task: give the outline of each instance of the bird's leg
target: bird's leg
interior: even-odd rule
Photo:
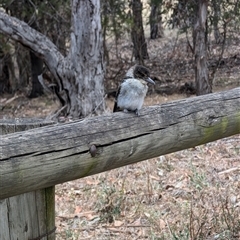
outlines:
[[[123,109],[123,112],[127,113],[130,112],[134,112],[138,117],[139,115],[139,109],[134,110],[134,111],[126,109]]]

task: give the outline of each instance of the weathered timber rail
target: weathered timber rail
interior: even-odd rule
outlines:
[[[1,136],[0,147],[0,199],[51,186],[74,179],[80,178],[151,158],[191,147],[240,133],[240,87],[231,90],[182,100],[142,109],[139,117],[131,113],[118,113],[88,118],[70,123],[44,127],[26,131]]]

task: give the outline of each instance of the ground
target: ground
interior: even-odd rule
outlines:
[[[109,239],[177,239],[181,240],[194,239],[223,239],[240,239],[240,134],[231,137],[185,150],[170,154],[92,176],[62,184],[56,186],[56,240],[63,240],[97,239],[102,240]],[[27,99],[24,93],[17,92],[14,96],[10,95],[0,96],[0,118],[44,117],[52,116],[59,105],[53,96],[45,96],[34,99]],[[167,63],[154,68],[154,66],[162,60],[150,54],[152,58],[148,65],[152,66],[155,76],[165,84],[171,80],[190,81],[193,77],[190,70],[181,73],[181,60],[185,64],[189,62],[179,51],[174,50],[174,55],[171,62],[180,64],[178,69],[171,68]],[[229,71],[231,56],[227,56],[225,62],[226,68],[219,69],[214,85],[214,91],[220,91],[235,87],[240,86],[238,64],[233,64]],[[159,104],[191,96],[175,93],[171,95],[153,93],[146,98],[145,105]],[[171,52],[162,50],[163,60],[168,59]],[[107,99],[107,111],[111,111],[113,100]],[[157,44],[157,40],[150,43],[150,50]],[[170,41],[170,47],[177,48]],[[234,59],[238,61],[238,57]]]

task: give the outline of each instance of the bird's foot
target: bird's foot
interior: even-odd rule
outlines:
[[[139,115],[139,110],[137,109],[136,108],[135,113],[138,117]]]
[[[123,112],[127,113],[130,112],[134,112],[138,117],[139,115],[139,110],[137,109],[133,111],[134,110],[123,109]]]

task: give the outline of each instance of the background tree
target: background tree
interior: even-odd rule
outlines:
[[[0,44],[1,42],[0,49],[0,93],[8,92],[9,93],[13,93],[17,90],[18,90],[21,84],[21,76],[18,62],[16,56],[16,51],[18,51],[18,46],[13,43],[13,41],[6,41],[6,39],[4,36],[0,37]]]
[[[221,41],[221,36],[219,28],[219,24],[221,13],[221,5],[222,1],[216,0],[212,0],[211,3],[213,15],[212,22],[213,27],[214,31],[214,35],[216,43],[220,43]]]
[[[130,27],[132,22],[129,13],[129,9],[127,9],[128,3],[126,0],[121,0],[117,1],[111,0],[106,0],[101,2],[102,15],[101,13],[102,20],[103,36],[104,50],[104,54],[106,58],[107,65],[109,65],[109,50],[110,46],[107,47],[107,39],[113,37],[114,39],[114,50],[117,58],[119,58],[119,40],[120,40],[122,36],[127,35],[126,33],[130,32]]]
[[[97,0],[91,1],[72,0],[72,6],[71,23],[72,27],[71,38],[71,45],[68,53],[65,58],[54,44],[44,35],[31,28],[27,24],[0,11],[0,31],[15,40],[20,42],[34,52],[38,57],[42,58],[49,70],[56,80],[57,84],[56,90],[63,106],[63,111],[65,115],[70,115],[75,118],[87,116],[95,112],[101,112],[104,108],[103,93],[104,95],[103,80],[104,65],[103,62],[100,13],[100,2]]]
[[[65,42],[70,40],[69,39],[70,20],[65,20],[70,18],[70,2],[61,0],[59,1],[54,0],[44,1],[35,1],[35,2],[24,0],[15,1],[3,0],[1,5],[9,15],[14,16],[25,22],[33,28],[49,37],[64,55],[67,49]],[[37,76],[43,72],[43,64],[42,59],[37,56],[30,50],[18,44],[13,42],[14,50],[10,55],[11,62],[19,69],[19,74],[14,78],[11,74],[4,84],[10,86],[11,93],[19,89],[28,86],[28,97],[36,97],[42,94],[43,90],[42,86],[39,82]],[[6,36],[1,40],[2,46],[5,46],[6,52],[8,52],[8,48],[9,42]],[[16,70],[11,71],[12,67],[8,63],[6,71],[11,72],[16,72]]]
[[[193,30],[193,44],[195,60],[195,74],[196,90],[196,94],[199,95],[210,93],[212,92],[212,83],[210,83],[209,78],[208,68],[207,61],[207,28],[206,30],[207,22],[207,13],[208,1],[206,0],[198,0],[198,1],[195,7],[196,11],[196,18]]]
[[[153,39],[160,38],[164,36],[163,28],[162,23],[162,15],[161,10],[163,2],[163,0],[151,0],[150,4],[151,10],[149,19],[150,25],[150,38]]]
[[[142,65],[144,60],[149,58],[147,49],[147,45],[145,39],[143,27],[142,14],[142,2],[139,0],[132,0],[131,4],[132,12],[133,23],[132,26],[132,41],[134,46],[133,50],[135,59],[141,63]]]
[[[195,81],[198,95],[212,92],[212,87],[216,72],[223,63],[224,54],[226,50],[226,43],[228,42],[229,46],[234,42],[239,31],[239,5],[240,5],[239,1],[233,0],[229,1],[225,0],[217,1],[213,0],[203,1],[201,5],[199,1],[187,0],[180,0],[177,2],[163,5],[170,11],[171,10],[174,12],[168,22],[174,27],[178,27],[180,33],[185,32],[189,50],[190,48],[194,59]],[[193,39],[189,38],[188,33],[192,32]],[[209,60],[213,63],[215,58],[216,63],[212,64],[209,64]],[[215,44],[213,41],[213,36],[215,39]],[[202,83],[200,84],[200,79],[202,79]],[[207,8],[202,6],[207,5]],[[205,20],[205,23],[201,22]],[[202,57],[200,62],[200,56]],[[206,12],[206,16],[204,16]]]

